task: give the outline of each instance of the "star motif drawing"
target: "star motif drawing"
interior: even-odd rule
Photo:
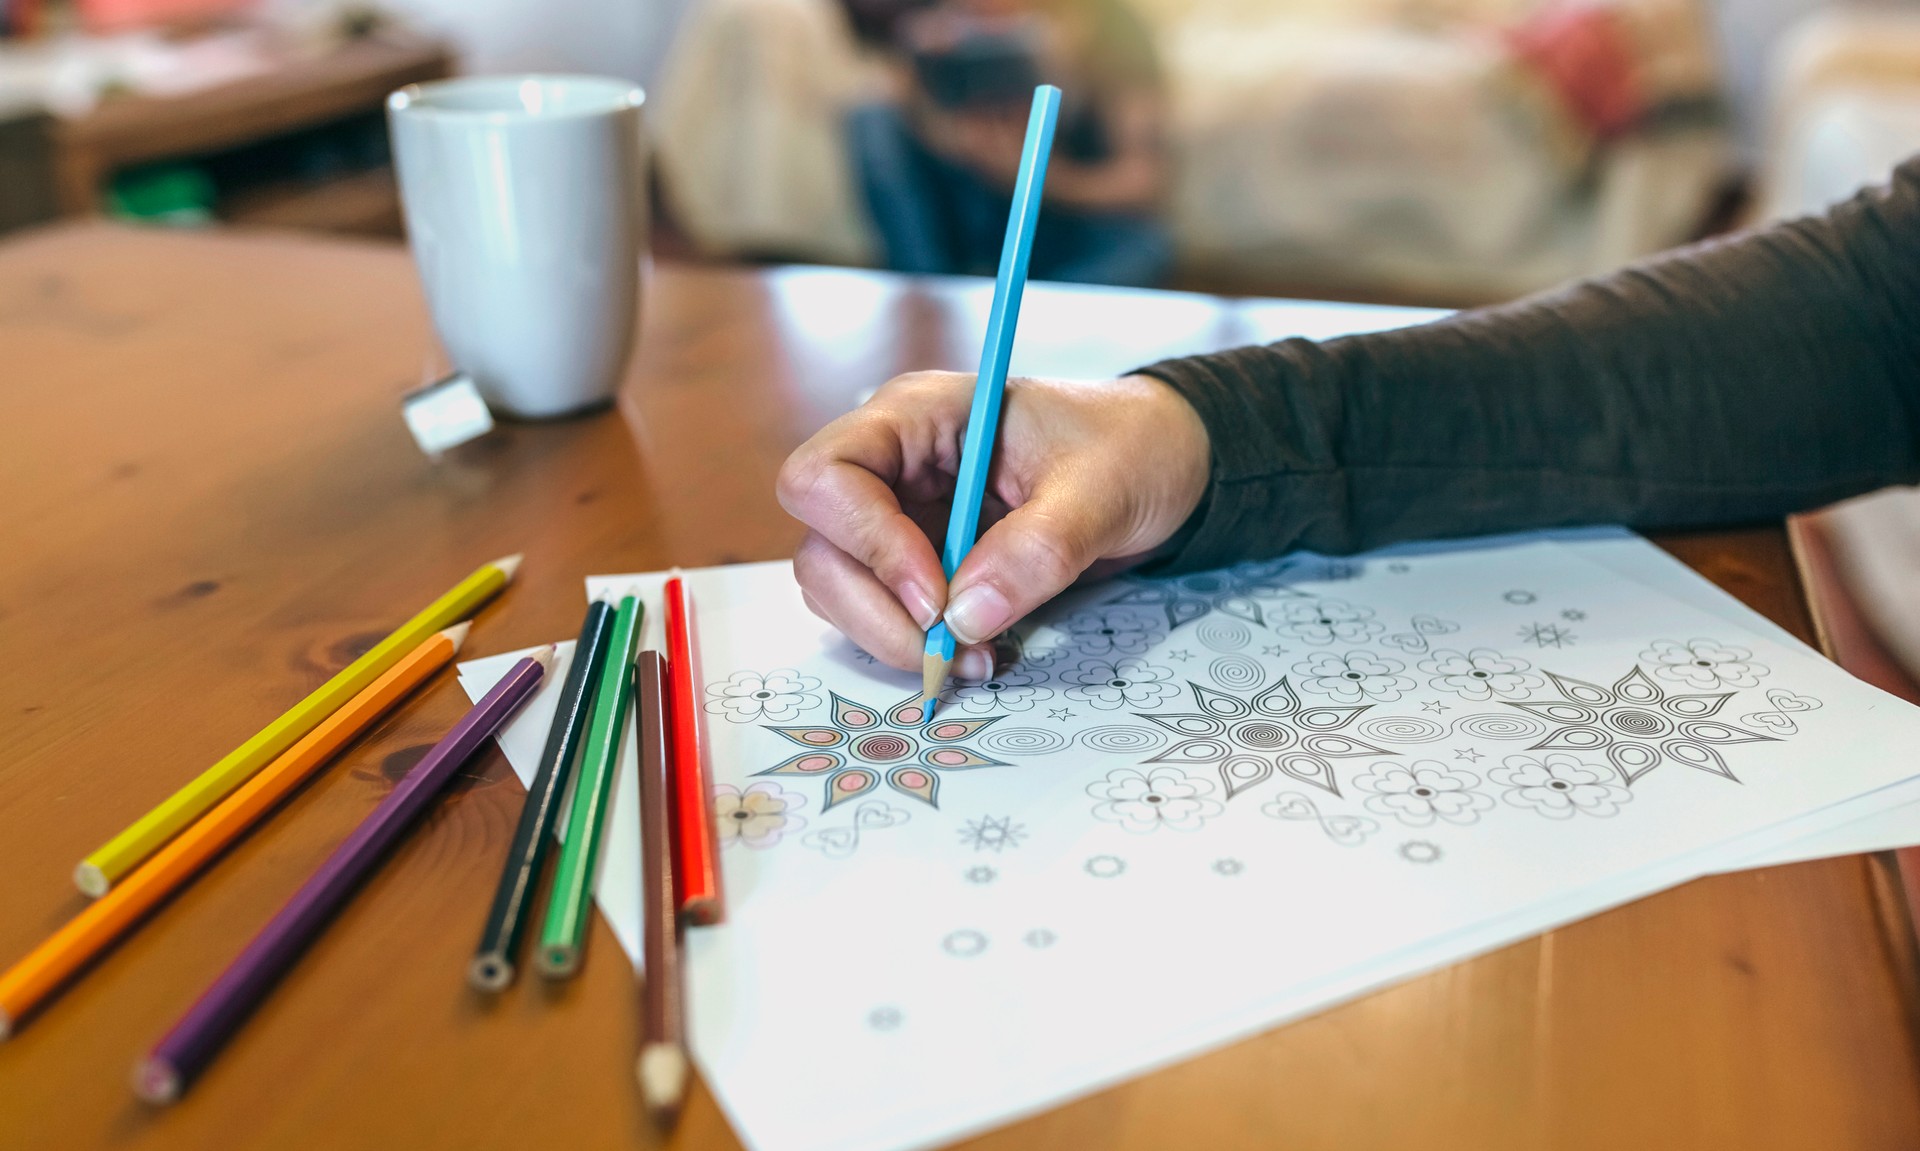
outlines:
[[[1011,816],[998,818],[985,817],[967,822],[959,833],[963,845],[972,847],[976,852],[991,851],[997,854],[1006,850],[1018,848],[1028,835],[1023,825],[1014,823]]]
[[[1225,877],[1233,877],[1242,874],[1246,867],[1240,860],[1233,858],[1222,858],[1212,863],[1212,870],[1218,875]]]
[[[997,877],[997,872],[991,867],[982,865],[967,869],[963,874],[964,881],[974,885],[985,885],[994,881]]]
[[[1168,658],[1174,660],[1185,662],[1193,658],[1193,652],[1184,649],[1173,651],[1168,653]]]
[[[1140,606],[1163,610],[1170,630],[1217,613],[1243,620],[1257,627],[1266,627],[1266,603],[1301,597],[1280,579],[1301,561],[1282,559],[1239,564],[1227,569],[1158,580],[1133,580],[1131,589],[1104,603],[1108,606]]]
[[[1422,709],[1430,714],[1438,715],[1451,710],[1449,706],[1437,700],[1431,700],[1426,702],[1422,705]]]
[[[1405,574],[1411,570],[1411,565],[1404,561],[1396,561],[1388,564],[1386,569],[1389,573],[1396,574]]]
[[[1736,693],[1671,693],[1648,677],[1637,664],[1608,688],[1547,672],[1560,699],[1501,702],[1554,725],[1546,737],[1529,748],[1603,754],[1627,786],[1669,760],[1738,782],[1718,749],[1727,745],[1776,741],[1774,737],[1713,718]]]
[[[1338,796],[1340,792],[1333,759],[1394,753],[1339,733],[1374,705],[1307,705],[1284,676],[1248,696],[1232,694],[1188,682],[1197,709],[1195,713],[1154,714],[1137,712],[1134,716],[1171,732],[1179,742],[1145,762],[1151,764],[1215,764],[1229,800],[1280,772]]]
[[[831,716],[829,724],[764,727],[806,750],[756,774],[825,778],[827,797],[822,811],[875,790],[883,780],[890,788],[937,808],[943,772],[1009,765],[964,745],[966,741],[1005,717],[995,716],[962,719],[939,717],[923,723],[922,698],[918,693],[883,710],[831,693]]]
[[[1262,647],[1262,654],[1271,657],[1278,657],[1287,653],[1287,649],[1282,644],[1273,644]]]
[[[1542,649],[1553,648],[1558,649],[1573,646],[1577,637],[1568,629],[1554,623],[1537,623],[1520,629],[1517,634],[1520,639]]]
[[[1075,714],[1071,709],[1062,707],[1062,708],[1049,709],[1048,714],[1049,718],[1058,721],[1065,722],[1071,720]]]
[[[1564,610],[1560,614],[1562,619],[1572,622],[1579,622],[1586,619],[1586,614],[1583,610],[1569,608]]]
[[[1455,759],[1472,763],[1476,763],[1484,757],[1483,753],[1473,748],[1456,749],[1454,755]]]

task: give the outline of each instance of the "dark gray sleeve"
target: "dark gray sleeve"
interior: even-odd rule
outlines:
[[[1598,279],[1411,329],[1316,342],[1300,340],[1162,362],[1140,370],[1179,389],[1198,410],[1212,437],[1213,485],[1171,567],[1208,567],[1299,547],[1342,553],[1398,541],[1597,522],[1667,528],[1770,519],[1877,487],[1920,480],[1920,162],[1903,164],[1890,186],[1863,193],[1831,213],[1670,253]]]

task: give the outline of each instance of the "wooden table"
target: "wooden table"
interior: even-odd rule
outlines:
[[[82,906],[68,880],[74,861],[486,556],[526,550],[521,581],[477,622],[468,653],[494,652],[572,634],[587,573],[783,557],[798,537],[769,496],[776,467],[792,445],[891,372],[972,361],[988,285],[824,270],[658,270],[647,301],[642,348],[616,412],[572,423],[508,427],[435,465],[411,447],[395,406],[433,346],[411,267],[399,248],[236,234],[175,235],[86,224],[0,244],[0,930],[0,960],[11,962]],[[1707,879],[1408,983],[1077,1102],[974,1141],[990,1148],[1903,1148],[1920,1146],[1920,1075],[1903,987],[1908,960],[1885,923],[1872,864],[1856,857]],[[635,990],[620,963],[597,962],[557,993],[527,980],[494,1005],[473,998],[460,979],[522,792],[490,750],[349,909],[182,1104],[161,1112],[136,1104],[126,1085],[131,1063],[466,704],[450,677],[412,701],[0,1048],[0,1147],[597,1148],[653,1145],[632,1084]],[[1021,337],[1026,364],[1112,371],[1159,353],[1339,321],[1339,313],[1146,293],[1035,288]],[[1666,540],[1683,559],[1799,635],[1808,629],[1779,530],[1765,529]],[[675,1142],[690,1148],[734,1145],[709,1096],[698,1094]],[[608,957],[616,941],[598,924],[590,947]]]

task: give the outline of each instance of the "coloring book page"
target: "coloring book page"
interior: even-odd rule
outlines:
[[[934,1146],[1365,991],[1712,871],[1778,852],[1915,798],[1904,751],[1920,736],[1920,712],[1842,673],[1634,536],[1577,533],[1405,548],[1339,560],[1306,555],[1169,579],[1127,579],[1071,591],[1009,637],[1007,667],[988,683],[951,685],[931,723],[919,722],[917,676],[881,667],[805,611],[786,563],[686,572],[696,602],[727,898],[726,924],[687,932],[692,1047],[712,1088],[748,1145],[767,1151]],[[637,860],[637,829],[617,804],[599,896],[625,947],[637,918],[636,876],[615,875],[612,857]],[[521,777],[530,776],[547,725],[537,698],[501,738]],[[590,595],[643,594],[655,619],[662,575],[595,577]],[[512,662],[505,656],[463,665],[462,684],[478,695]]]

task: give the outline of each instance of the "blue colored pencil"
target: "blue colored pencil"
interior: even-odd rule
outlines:
[[[1034,234],[1042,198],[1046,169],[1062,96],[1058,87],[1043,85],[1036,88],[1022,152],[961,459],[942,558],[946,576],[951,580],[975,541]],[[943,619],[928,630],[923,663],[923,723],[931,720],[955,653],[955,640]]]

